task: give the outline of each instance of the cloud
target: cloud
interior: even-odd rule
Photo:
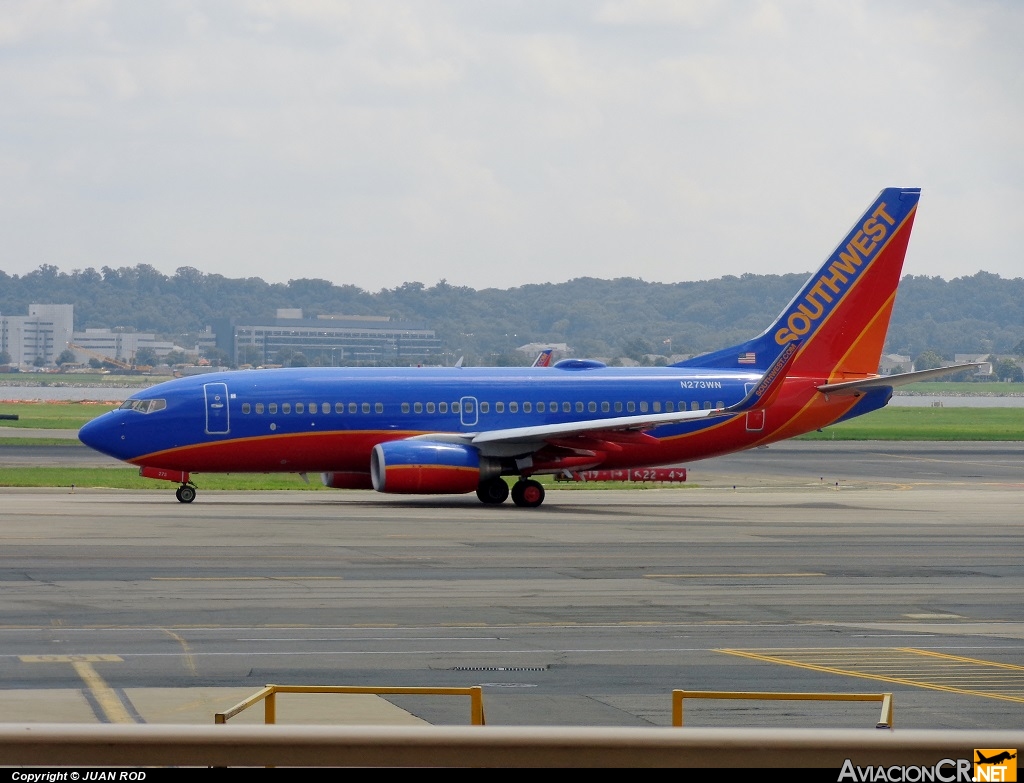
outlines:
[[[413,280],[499,288],[583,276],[673,281],[735,274],[804,272],[816,266],[882,186],[921,186],[924,192],[906,271],[952,278],[983,270],[1018,277],[1024,180],[1018,129],[1024,127],[1021,40],[1024,14],[1015,3],[809,2],[629,2],[540,4],[453,2],[109,2],[17,2],[0,5],[0,165],[6,175],[0,181],[0,270],[19,275],[47,262],[64,269],[149,263],[167,274],[184,265],[232,277],[321,278],[374,290]]]

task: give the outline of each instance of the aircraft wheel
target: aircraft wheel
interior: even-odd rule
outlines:
[[[484,504],[500,504],[504,502],[509,495],[509,488],[507,482],[498,476],[482,483],[477,490],[477,496]]]
[[[181,485],[176,491],[176,497],[180,503],[190,503],[196,498],[196,491],[193,487],[186,485]]]
[[[513,501],[517,506],[531,508],[537,507],[541,505],[545,497],[545,491],[542,485],[538,481],[530,479],[525,479],[517,482],[513,485],[511,492]]]

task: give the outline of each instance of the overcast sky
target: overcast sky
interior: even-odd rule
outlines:
[[[1018,0],[805,0],[610,0],[606,2],[243,0],[4,0],[0,5],[0,271],[21,275],[49,263],[64,271],[149,264],[170,276],[180,267],[271,282],[314,277],[375,291],[410,281],[502,288],[588,276],[666,282],[814,270],[883,186],[920,187],[924,190],[904,272],[954,278],[984,270],[1006,277],[1024,276],[1024,4]]]

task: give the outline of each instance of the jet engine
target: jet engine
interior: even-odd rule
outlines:
[[[475,491],[481,482],[501,474],[500,462],[480,455],[475,448],[458,444],[413,440],[398,440],[376,444],[371,455],[371,474],[373,489],[385,493],[424,494],[455,494]]]

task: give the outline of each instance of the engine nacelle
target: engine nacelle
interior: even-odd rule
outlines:
[[[411,494],[455,494],[475,491],[482,481],[501,474],[498,461],[481,456],[475,448],[458,444],[413,440],[398,440],[376,444],[371,455],[371,474],[373,488],[380,492]]]
[[[330,488],[345,489],[372,489],[373,485],[369,472],[349,471],[337,472],[321,473],[321,478],[323,485]]]

